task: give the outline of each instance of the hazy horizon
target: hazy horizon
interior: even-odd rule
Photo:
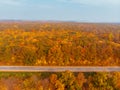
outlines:
[[[118,0],[91,0],[93,1],[87,0],[2,0],[4,1],[0,1],[0,20],[15,20],[32,21],[68,21],[79,22],[104,23],[120,23],[120,1]]]

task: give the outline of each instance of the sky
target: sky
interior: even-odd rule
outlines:
[[[63,21],[69,21],[86,22],[120,22],[120,0],[0,0],[0,20],[44,20]]]

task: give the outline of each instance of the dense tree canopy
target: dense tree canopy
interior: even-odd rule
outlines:
[[[51,73],[0,73],[0,90],[120,90],[120,72],[110,72],[112,73],[104,72],[89,72],[84,73],[80,72],[76,73],[73,73],[69,71],[65,71],[67,72]]]
[[[72,23],[62,22],[57,23],[53,23],[45,22],[47,23],[37,22],[16,22],[12,23],[8,22],[4,22],[0,23],[0,65],[52,65],[57,65],[61,66],[68,65],[79,65],[77,66],[84,65],[120,65],[120,25],[118,24],[92,24]]]

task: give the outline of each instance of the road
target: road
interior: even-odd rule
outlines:
[[[0,66],[0,72],[61,72],[65,71],[78,72],[109,72],[120,71],[120,67],[118,66],[107,66],[103,67],[99,66],[92,66],[94,67],[90,66]]]

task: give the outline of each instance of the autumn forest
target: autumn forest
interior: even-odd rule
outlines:
[[[21,73],[22,72],[18,73],[0,73],[0,90],[120,90],[120,72],[88,72],[84,73],[80,72],[79,73],[75,73],[68,71],[64,71],[66,72],[60,72],[56,73],[52,72],[48,73],[49,72],[39,73],[31,73],[33,72]]]
[[[62,22],[24,22],[20,21],[22,22],[0,22],[0,65],[22,65],[49,66],[115,66],[120,65],[120,25],[118,24],[92,24],[86,23]]]
[[[0,65],[3,66],[120,66],[120,24],[94,23],[88,23],[66,22],[39,22],[35,21],[31,22],[25,21],[6,21],[4,22],[0,22]],[[120,90],[120,72],[73,72],[69,71],[59,72],[4,72],[0,72],[0,90]]]

